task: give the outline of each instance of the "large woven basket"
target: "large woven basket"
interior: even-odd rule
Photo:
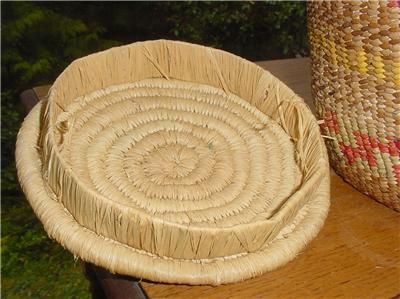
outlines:
[[[314,99],[319,117],[324,120],[324,134],[332,136],[327,142],[331,164],[337,172],[358,189],[391,208],[400,211],[400,12],[399,1],[314,1],[308,3],[308,25],[312,59],[312,86]]]
[[[76,256],[115,272],[162,282],[196,284],[217,284],[239,281],[276,268],[294,258],[322,227],[329,205],[329,172],[328,159],[316,120],[300,98],[268,72],[245,60],[225,52],[187,43],[167,41],[150,41],[115,48],[74,61],[56,80],[46,100],[35,107],[25,120],[18,136],[16,155],[19,179],[29,201],[48,233]]]

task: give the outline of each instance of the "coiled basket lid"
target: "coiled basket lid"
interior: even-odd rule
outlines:
[[[108,50],[76,60],[57,78],[46,100],[37,105],[24,121],[18,136],[16,155],[19,179],[27,198],[50,236],[80,258],[118,273],[162,282],[194,284],[216,284],[240,281],[273,269],[293,259],[317,233],[323,224],[329,205],[329,167],[326,153],[316,120],[301,99],[271,74],[252,63],[226,52],[192,44],[162,40],[137,43]]]

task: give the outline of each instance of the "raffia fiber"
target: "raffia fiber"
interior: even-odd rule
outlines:
[[[19,179],[30,203],[49,234],[78,257],[116,272],[162,282],[196,284],[219,284],[244,280],[273,269],[291,260],[321,229],[329,207],[329,168],[326,153],[317,122],[301,99],[268,72],[249,62],[226,52],[186,43],[160,40],[138,43],[108,50],[76,60],[58,77],[51,89],[47,100],[34,109],[25,120],[18,137],[16,155]]]
[[[308,3],[308,22],[312,64],[312,87],[318,115],[324,122],[324,134],[332,137],[326,141],[331,162],[336,172],[342,176],[356,188],[396,211],[400,211],[400,6],[399,1],[316,1]]]

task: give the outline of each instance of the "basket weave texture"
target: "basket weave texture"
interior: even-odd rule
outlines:
[[[164,282],[196,284],[216,284],[234,282],[255,276],[290,261],[321,229],[329,207],[329,171],[328,160],[316,120],[301,99],[272,75],[252,63],[225,52],[191,44],[163,40],[139,43],[112,49],[76,60],[58,77],[51,89],[47,100],[39,105],[29,114],[20,131],[17,144],[17,166],[20,182],[34,210],[50,235],[80,258],[119,273]]]
[[[400,211],[400,6],[399,1],[314,1],[308,3],[308,24],[312,61],[312,86],[314,99],[319,117],[324,120],[324,134],[333,137],[326,141],[331,164],[337,172],[358,189],[395,210]]]

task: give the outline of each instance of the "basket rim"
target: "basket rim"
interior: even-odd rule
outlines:
[[[92,85],[84,86],[98,68],[89,69],[84,80],[70,77],[90,63],[90,59],[82,65],[77,64],[85,58],[75,61],[59,76],[51,89],[48,100],[40,103],[26,118],[18,136],[16,153],[18,176],[24,191],[35,212],[43,223],[48,234],[81,258],[122,274],[138,276],[157,281],[194,284],[220,284],[246,279],[275,268],[293,258],[318,232],[322,226],[329,208],[329,166],[325,147],[314,116],[301,98],[282,82],[267,71],[244,59],[227,52],[193,44],[163,40],[137,43],[104,51],[97,58],[100,66],[108,65],[110,59],[114,59],[117,50],[139,51],[138,59],[143,59],[142,46],[147,44],[159,60],[165,57],[157,52],[171,49],[167,46],[175,47],[175,53],[170,60],[181,63],[184,71],[171,78],[179,80],[185,79],[193,84],[208,84],[244,99],[267,115],[275,115],[271,118],[280,124],[287,135],[295,140],[298,161],[303,177],[299,186],[274,212],[270,218],[258,218],[253,221],[224,227],[188,225],[170,221],[144,213],[132,207],[128,211],[124,203],[113,201],[111,205],[106,196],[86,187],[61,154],[56,141],[56,123],[52,121],[63,108],[61,104],[68,104],[76,96],[113,84],[118,85],[120,79],[135,82],[152,74],[138,69],[138,77],[125,77],[125,71],[116,67],[124,62],[115,58],[113,66],[119,78],[110,80],[110,75],[96,77]],[[189,55],[180,61],[176,57],[189,49],[201,52],[200,58],[208,61],[209,65],[202,70],[207,79],[194,75],[193,66],[185,66]],[[229,240],[235,235],[238,239],[228,248],[218,245],[218,254],[207,251],[198,255],[199,244],[207,238],[211,247],[218,243],[213,240]],[[238,78],[228,81],[230,88],[221,77],[221,70],[229,76],[241,69],[249,80],[249,88],[240,86]],[[190,245],[193,239],[198,244],[181,254],[175,254],[174,247],[168,247],[183,240]],[[136,242],[132,236],[133,228],[149,235],[149,240]],[[284,240],[300,227],[298,235],[286,243],[279,236],[285,232]],[[169,237],[162,240],[153,237],[168,228]],[[60,90],[63,76],[69,70],[74,70],[66,75],[66,87]],[[216,67],[212,62],[214,58],[212,51],[220,55]],[[269,105],[265,111],[259,107],[260,101]],[[272,89],[273,99],[264,97]],[[99,249],[110,245],[108,253]],[[269,250],[272,243],[281,248]],[[210,71],[215,72],[210,80],[207,76]],[[76,92],[69,92],[76,84]],[[124,230],[121,223],[130,227]],[[92,60],[99,53],[90,55]],[[231,63],[240,63],[235,68]],[[52,190],[61,197],[56,198]],[[225,64],[220,69],[218,63]],[[104,217],[108,222],[103,225]],[[302,226],[303,221],[309,224]],[[219,273],[223,267],[225,272]]]
[[[98,55],[104,55],[109,52],[127,48],[134,46],[140,46],[153,44],[158,45],[171,44],[181,46],[181,45],[200,49],[207,50],[229,56],[257,68],[261,72],[265,73],[279,85],[280,90],[284,89],[291,90],[284,83],[267,71],[254,63],[239,56],[226,51],[205,46],[182,41],[176,41],[161,39],[133,43],[116,47],[89,55],[75,60],[60,74],[50,89],[48,96],[49,107],[45,107],[50,111],[47,112],[51,115],[57,106],[52,104],[52,99],[56,97],[57,91],[57,86],[60,82],[60,78],[72,68],[72,65],[89,58]],[[317,136],[320,137],[314,141],[323,154],[315,161],[316,169],[313,174],[302,182],[300,188],[290,196],[299,200],[302,195],[312,188],[313,185],[320,182],[320,178],[325,175],[327,167],[327,157],[324,142],[321,136]],[[52,117],[49,118],[48,138],[55,147],[51,154],[58,160],[63,167],[64,171],[70,176],[79,187],[92,196],[97,198],[106,203],[108,198],[92,190],[87,188],[80,182],[79,178],[72,169],[68,168],[64,157],[60,154],[55,137],[55,130],[56,124],[52,121]],[[190,226],[189,229],[198,229],[212,233],[224,230],[229,230],[256,226],[261,224],[272,223],[282,217],[286,210],[290,209],[290,205],[294,205],[293,200],[287,200],[282,206],[277,213],[268,219],[259,220],[252,222],[239,224],[232,227],[214,227]],[[154,223],[163,224],[168,224],[177,227],[188,229],[188,226],[179,224],[156,217],[152,217],[148,215],[142,214],[133,208],[129,207],[132,214],[140,214],[140,218],[148,220]],[[290,100],[299,112],[311,118],[315,119],[310,109],[298,95],[293,93],[293,99]],[[112,206],[122,209],[127,207],[122,203],[114,201]],[[315,121],[313,130],[319,128]],[[203,83],[189,82],[194,84],[203,85]]]
[[[194,260],[183,260],[161,257],[155,258],[147,253],[139,251],[118,242],[99,235],[80,225],[64,207],[47,193],[47,186],[41,174],[41,161],[38,152],[29,149],[36,147],[40,124],[40,115],[43,103],[39,102],[26,117],[19,133],[16,148],[16,152],[18,176],[23,189],[35,213],[42,222],[49,236],[57,241],[64,247],[83,260],[108,269],[113,272],[152,280],[158,282],[215,285],[230,283],[248,279],[274,269],[292,260],[318,233],[323,225],[328,213],[330,202],[327,190],[320,190],[319,194],[308,204],[308,211],[291,232],[279,239],[275,239],[264,249],[244,256],[231,259],[217,259],[211,263],[204,263]],[[29,164],[34,165],[29,171],[25,171],[20,165]],[[329,185],[329,177],[324,177],[323,182],[325,186]],[[193,274],[193,270],[197,270],[197,276]],[[112,249],[113,255],[108,254]],[[40,192],[36,189],[40,185]]]

